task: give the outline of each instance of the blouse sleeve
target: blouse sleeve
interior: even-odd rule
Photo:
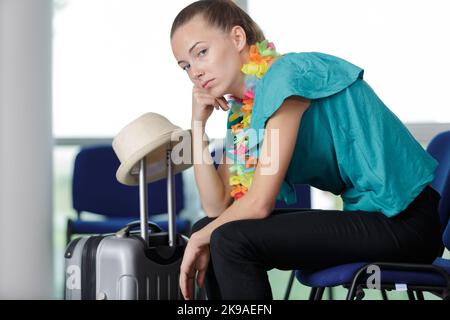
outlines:
[[[300,96],[309,99],[318,99],[327,97],[337,93],[351,85],[359,78],[363,78],[364,70],[340,58],[334,56],[316,52],[309,53],[291,53],[286,55],[273,63],[273,64],[258,84],[255,90],[255,98],[250,127],[256,130],[264,129],[267,121],[271,116],[282,104],[286,98],[293,96]]]
[[[300,96],[311,100],[325,98],[341,91],[353,84],[358,79],[363,77],[364,70],[338,57],[321,53],[313,52],[309,53],[290,53],[275,61],[257,85],[255,91],[255,96],[250,127],[255,134],[249,138],[249,150],[255,157],[259,157],[259,147],[262,143],[267,120],[276,112],[286,99],[292,96]],[[288,205],[296,202],[295,189],[288,181],[284,180],[280,189],[277,199],[282,200]]]

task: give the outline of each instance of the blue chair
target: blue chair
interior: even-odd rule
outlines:
[[[72,187],[72,193],[73,207],[77,213],[77,219],[68,219],[66,236],[68,244],[74,234],[100,234],[116,232],[126,224],[139,218],[139,190],[137,186],[126,186],[118,182],[116,178],[116,172],[120,163],[111,145],[98,145],[82,148],[77,155],[74,163]],[[150,219],[167,231],[168,219],[152,219],[152,215],[167,213],[167,191],[166,178],[148,184],[148,206]],[[175,176],[176,215],[178,215],[184,206],[183,183],[182,174],[178,172]],[[177,218],[177,232],[189,235],[191,224],[189,220]],[[98,220],[87,220],[82,217],[83,211],[98,215],[104,219]]]
[[[347,300],[360,299],[364,297],[363,289],[367,287],[367,281],[372,272],[373,265],[380,269],[380,286],[376,288],[381,290],[383,298],[387,299],[385,290],[396,289],[398,285],[407,290],[409,299],[414,300],[416,292],[418,300],[423,300],[423,292],[431,292],[445,299],[450,299],[450,260],[442,257],[437,257],[432,264],[409,264],[382,262],[363,262],[340,265],[321,270],[296,270],[296,277],[299,282],[312,288],[309,300],[321,300],[325,288],[342,285],[348,289]],[[444,246],[450,251],[450,224],[449,220],[450,208],[450,130],[436,136],[431,142],[427,150],[439,163],[434,180],[432,184],[433,188],[441,194],[439,209],[440,220],[444,230],[442,237]]]

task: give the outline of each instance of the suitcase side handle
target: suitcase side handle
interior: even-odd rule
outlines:
[[[130,231],[135,228],[140,227],[141,223],[140,221],[135,221],[130,223],[129,223],[124,227],[118,231],[116,232],[116,236],[120,238],[129,237]],[[161,232],[162,232],[162,229],[155,223],[149,221],[147,224],[149,229],[152,233]]]

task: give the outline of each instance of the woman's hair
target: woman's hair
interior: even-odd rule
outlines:
[[[171,39],[178,28],[182,26],[200,13],[210,25],[218,28],[228,33],[234,26],[238,25],[242,27],[246,33],[247,43],[249,46],[255,43],[265,40],[264,34],[260,28],[252,18],[243,10],[231,0],[201,0],[193,3],[184,8],[176,17],[172,25],[170,37]]]

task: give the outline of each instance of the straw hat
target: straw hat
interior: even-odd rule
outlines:
[[[146,181],[151,182],[167,177],[167,168],[166,151],[176,146],[182,151],[174,153],[178,156],[185,157],[176,159],[172,156],[174,174],[182,171],[192,166],[191,130],[183,130],[179,127],[171,123],[168,119],[161,115],[156,113],[146,113],[130,123],[120,131],[113,141],[112,146],[121,164],[116,173],[117,180],[123,184],[132,186],[139,184],[139,164],[140,160],[146,157],[147,170]],[[181,146],[177,146],[180,142]]]

